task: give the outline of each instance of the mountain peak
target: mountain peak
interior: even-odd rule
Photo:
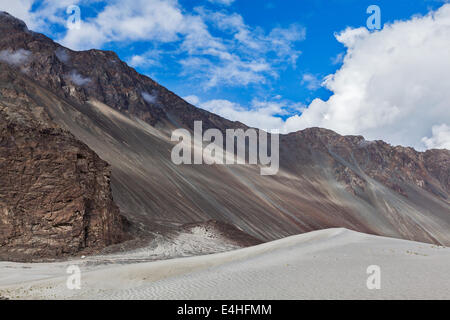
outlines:
[[[286,135],[280,135],[279,152],[280,173],[275,176],[260,176],[258,168],[251,165],[238,166],[174,165],[170,155],[174,145],[170,134],[177,128],[193,129],[194,121],[202,121],[204,130],[211,128],[220,130],[246,128],[243,124],[231,121],[195,107],[148,77],[137,72],[111,52],[98,50],[74,51],[60,45],[43,35],[29,31],[23,22],[3,13],[0,28],[9,28],[0,39],[0,112],[0,118],[4,118],[4,132],[9,132],[11,124],[23,126],[27,117],[36,117],[36,122],[48,122],[73,134],[80,143],[64,135],[27,164],[31,167],[50,171],[47,159],[65,149],[58,145],[69,139],[74,148],[81,149],[84,143],[102,159],[111,164],[111,185],[114,200],[124,215],[139,232],[149,233],[173,226],[215,220],[237,226],[251,236],[267,241],[302,232],[337,226],[364,232],[438,244],[449,244],[450,154],[439,151],[420,153],[407,148],[395,147],[379,141],[366,141],[362,136],[342,136],[328,129],[311,128]],[[87,181],[102,194],[108,191],[109,176],[90,151],[79,153],[68,150],[61,160],[70,168],[78,168],[74,175],[87,173]],[[33,125],[27,136],[21,135],[26,129],[16,130],[0,143],[0,151],[14,163],[24,163],[29,155],[11,154],[11,150],[30,150],[29,145],[17,145],[18,141],[43,144],[47,142]],[[6,190],[11,204],[5,212],[0,205],[0,223],[7,212],[15,212],[17,199],[36,199],[36,194],[26,195],[27,187],[21,187],[22,172],[29,172],[19,167],[2,181],[17,181],[16,190]],[[91,204],[80,200],[79,207],[90,215]],[[93,199],[91,203],[100,203],[100,211],[112,202]],[[57,211],[54,216],[77,217],[66,212]],[[31,171],[30,179],[40,179],[39,171]],[[89,167],[96,168],[96,175],[89,175]],[[89,201],[90,189],[82,189]],[[108,240],[109,232],[98,238]],[[99,179],[103,181],[102,186],[93,184]],[[5,168],[0,173],[9,174]],[[29,212],[36,212],[30,205]]]
[[[14,29],[22,31],[29,31],[25,22],[9,14],[8,12],[4,11],[0,11],[0,30],[4,31],[7,29]]]
[[[71,101],[81,104],[92,98],[107,105],[120,112],[140,119],[152,125],[162,122],[173,123],[187,127],[193,127],[194,120],[203,120],[205,128],[216,128],[235,127],[239,125],[191,105],[147,76],[140,74],[121,60],[115,52],[93,49],[82,51],[74,51],[59,44],[42,34],[30,31],[24,22],[3,11],[0,16],[0,29],[2,33],[0,40],[0,51],[4,51],[8,57],[0,60],[7,63],[13,61],[13,66],[21,71],[44,87]]]

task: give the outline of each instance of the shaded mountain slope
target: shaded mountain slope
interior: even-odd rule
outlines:
[[[410,148],[394,147],[381,141],[369,142],[358,136],[342,136],[325,129],[314,128],[280,136],[280,172],[274,176],[261,176],[257,166],[243,165],[218,166],[198,165],[176,166],[169,157],[174,144],[170,139],[171,131],[179,127],[192,128],[194,120],[202,120],[204,128],[246,128],[243,124],[227,120],[191,105],[149,78],[139,74],[118,59],[114,53],[95,50],[76,52],[63,48],[45,36],[28,31],[25,25],[4,13],[0,18],[0,29],[6,36],[0,39],[0,51],[9,56],[19,53],[25,57],[20,64],[0,63],[0,71],[26,83],[26,92],[18,82],[12,84],[38,106],[57,124],[85,143],[112,167],[111,184],[114,199],[123,214],[142,232],[151,232],[188,223],[216,220],[231,224],[252,236],[265,241],[323,228],[342,227],[362,232],[439,244],[450,245],[450,211],[449,200],[450,152],[446,150],[432,150],[421,153]],[[146,95],[151,95],[153,99],[145,99]]]

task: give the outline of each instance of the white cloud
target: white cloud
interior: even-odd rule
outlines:
[[[291,132],[314,126],[329,128],[343,134],[362,134],[369,140],[382,139],[393,144],[412,146],[420,150],[431,148],[450,148],[450,60],[447,55],[450,50],[450,5],[445,5],[437,11],[421,17],[417,16],[407,21],[398,21],[391,24],[386,24],[383,30],[371,33],[364,28],[354,29],[347,29],[336,35],[337,40],[346,46],[347,52],[342,61],[343,65],[336,73],[325,78],[324,85],[334,93],[327,102],[316,98],[306,109],[299,105],[296,110],[301,112],[282,121],[276,113],[287,109],[280,106],[277,99],[273,99],[264,106],[258,105],[256,100],[247,108],[226,100],[213,100],[205,102],[189,99],[201,107],[233,120],[238,120],[251,126],[262,128],[279,128],[281,132]],[[302,77],[305,84],[318,83],[312,75],[307,74]]]
[[[450,128],[447,124],[443,124],[441,125],[437,125],[432,127],[432,137],[430,138],[425,137],[421,140],[425,145],[427,149],[434,149],[432,148],[440,149],[444,148],[450,150]]]
[[[234,41],[231,44],[233,48],[251,56],[254,55],[264,56],[268,53],[274,53],[284,63],[288,62],[294,66],[301,52],[293,48],[296,42],[303,41],[306,37],[306,29],[298,24],[292,24],[286,28],[277,27],[273,29],[267,34],[260,28],[252,28],[245,24],[242,16],[236,13],[230,14],[205,10],[202,8],[198,8],[197,11],[206,21],[211,22],[219,30],[231,35]]]
[[[207,1],[211,3],[218,4],[228,6],[235,2],[235,0],[209,0]]]
[[[78,29],[69,29],[65,35],[60,41],[65,45],[73,49],[79,50],[82,49],[98,48],[106,43],[116,41],[153,41],[155,40],[164,42],[176,40],[179,32],[183,30],[185,20],[182,12],[176,0],[146,0],[124,1],[113,0],[109,2],[97,16],[93,18],[82,19],[81,27]]]
[[[345,30],[336,36],[337,40],[346,46],[347,52],[341,68],[334,74],[326,77],[324,85],[334,93],[327,102],[316,98],[301,115],[291,117],[286,121],[285,128],[289,132],[313,126],[330,128],[342,134],[361,134],[370,139],[382,139],[391,143],[416,147],[418,149],[440,146],[448,146],[449,141],[448,128],[450,121],[450,61],[449,57],[450,47],[450,5],[444,5],[438,11],[422,17],[415,17],[407,21],[400,21],[386,25],[382,31],[371,33],[364,28]]]
[[[303,75],[301,83],[302,85],[306,85],[306,86],[308,89],[313,91],[316,90],[321,87],[321,85],[322,81],[317,78],[318,77],[314,75],[309,73],[307,73]]]
[[[185,71],[184,75],[192,75],[202,81],[206,89],[217,86],[220,84],[231,86],[246,86],[252,83],[266,83],[266,76],[269,75],[276,76],[267,62],[263,60],[256,61],[243,61],[238,55],[231,55],[226,60],[221,63],[217,63],[206,58],[197,58],[193,57],[182,60],[180,62],[183,66]]]
[[[83,8],[91,5],[93,1],[83,0],[45,0],[41,1],[19,0],[16,5],[4,4],[13,9],[13,13],[27,22],[31,28],[41,32],[44,28],[49,33],[48,24],[58,24],[63,27],[66,23],[67,15],[65,11],[68,5],[76,4],[81,7],[81,17],[80,28],[72,28],[56,35],[57,41],[74,50],[82,50],[94,48],[101,48],[107,44],[122,42],[130,45],[136,41],[151,43],[155,47],[162,45],[170,46],[170,50],[152,51],[131,55],[128,61],[132,66],[147,68],[160,65],[162,53],[176,56],[181,63],[183,74],[200,81],[205,88],[221,85],[236,86],[265,83],[278,77],[278,70],[289,65],[294,67],[301,52],[295,49],[295,44],[305,38],[305,28],[295,24],[284,28],[278,27],[265,32],[260,28],[253,28],[245,24],[243,17],[237,14],[211,11],[198,7],[189,12],[180,6],[177,0],[140,0],[130,1],[112,0],[107,2],[99,1],[101,5],[96,16],[83,16]],[[224,4],[231,4],[231,0],[220,0]]]
[[[18,66],[20,66],[26,63],[29,59],[31,55],[31,52],[23,49],[20,49],[15,51],[9,50],[4,50],[0,51],[0,61],[5,62],[11,65]]]
[[[58,48],[57,50],[56,48],[55,54],[60,61],[64,63],[66,63],[70,61],[70,57],[66,49],[62,48]]]
[[[196,106],[200,103],[200,99],[195,95],[191,95],[183,97],[184,100],[193,105]]]
[[[90,0],[46,0],[40,1],[37,9],[32,10],[34,5],[39,2],[35,0],[16,0],[12,1],[8,0],[0,0],[0,10],[6,11],[13,16],[22,20],[27,24],[28,28],[34,31],[48,31],[48,23],[54,23],[63,24],[66,22],[65,17],[61,16],[61,13],[64,12],[69,5],[75,5],[86,2],[86,4]]]
[[[248,107],[245,107],[237,103],[222,99],[216,99],[207,101],[203,101],[198,97],[194,95],[184,97],[185,100],[196,106],[233,121],[239,121],[249,126],[269,130],[283,128],[283,121],[280,116],[288,114],[289,110],[295,108],[300,109],[303,105],[281,100],[281,97],[276,96],[272,99],[266,100],[262,100],[254,99]]]
[[[60,42],[73,49],[85,49],[102,46],[106,43],[124,41],[148,41],[175,44],[179,47],[176,53],[181,55],[179,60],[183,68],[184,74],[200,80],[207,89],[218,85],[236,86],[267,82],[267,78],[277,78],[277,66],[288,64],[295,65],[301,52],[293,48],[295,43],[305,38],[305,29],[295,24],[285,28],[276,28],[266,34],[259,29],[247,26],[240,15],[207,11],[197,7],[192,15],[183,11],[176,0],[139,0],[130,2],[112,1],[95,17],[81,22],[81,28],[68,30]],[[150,51],[143,54],[133,56],[128,60],[133,67],[148,67],[158,65],[161,55]],[[214,28],[226,32],[226,37],[218,37],[213,35]],[[276,59],[267,59],[267,53],[275,53]]]
[[[275,128],[279,128],[282,124],[282,119],[273,115],[282,112],[280,104],[256,101],[253,101],[250,108],[245,108],[238,104],[225,100],[216,99],[204,102],[198,106],[211,112],[222,116],[233,121],[239,121],[251,127],[256,127],[269,130]]]
[[[338,54],[335,57],[331,58],[331,63],[334,65],[341,64],[343,62],[345,54],[346,53],[342,52]]]
[[[305,29],[299,25],[293,24],[286,28],[274,28],[268,34],[259,28],[252,28],[246,25],[241,15],[234,13],[215,12],[201,8],[196,8],[195,12],[199,15],[191,18],[191,23],[181,47],[190,55],[181,61],[184,68],[185,74],[191,74],[204,79],[204,86],[208,88],[218,86],[219,84],[231,86],[246,86],[250,84],[261,84],[278,77],[278,66],[295,65],[301,52],[294,48],[296,43],[305,39]],[[210,29],[217,30],[227,35],[221,38],[215,37],[211,34]],[[273,54],[274,58],[268,58],[269,54]]]
[[[143,98],[147,103],[151,104],[155,104],[157,100],[157,95],[155,94],[150,94],[147,92],[142,92],[141,94]]]
[[[218,110],[219,103],[225,107],[221,114],[236,118],[240,114],[243,121],[255,126],[265,126],[278,124],[282,132],[293,131],[313,126],[327,127],[343,134],[363,134],[369,139],[382,139],[395,144],[409,145],[421,149],[447,145],[448,131],[450,124],[450,89],[450,58],[450,5],[443,5],[438,11],[423,17],[417,16],[407,21],[399,21],[385,25],[383,30],[371,33],[365,28],[347,29],[335,36],[347,49],[346,55],[337,55],[332,61],[343,65],[336,73],[325,78],[324,86],[334,93],[328,100],[315,99],[301,114],[292,116],[283,122],[268,108],[257,108],[254,102],[247,108],[231,102],[226,103],[222,100],[211,100],[208,104],[200,102],[212,110]],[[199,7],[190,14],[181,8],[177,0],[148,0],[126,1],[112,0],[106,4],[96,17],[84,19],[79,30],[70,30],[61,38],[65,44],[74,49],[98,48],[109,42],[122,41],[143,41],[173,44],[177,49],[171,52],[179,57],[186,75],[191,73],[206,87],[225,85],[236,86],[263,83],[277,78],[279,69],[289,64],[294,67],[300,53],[295,47],[295,43],[305,38],[305,29],[297,25],[265,31],[260,28],[248,26],[240,15],[234,13],[214,12]],[[69,4],[85,4],[86,0],[41,1],[37,10],[30,11],[35,1],[27,0],[10,1],[0,0],[0,5],[14,15],[24,20],[31,28],[41,28],[48,22],[63,24],[65,15],[61,14]],[[157,63],[159,58],[147,53],[130,57],[130,63],[136,66]],[[316,88],[319,83],[307,74],[301,79],[311,88]],[[251,113],[254,106],[261,114]]]
[[[153,66],[159,66],[161,65],[160,60],[161,56],[161,52],[158,50],[150,50],[140,55],[134,55],[128,60],[128,64],[133,67],[142,67],[147,68]]]
[[[14,1],[6,0],[0,0],[0,10],[7,12],[13,16],[18,18],[26,22],[29,28],[32,28],[36,26],[34,22],[35,20],[30,12],[34,0],[18,0]]]
[[[91,80],[90,78],[84,77],[81,75],[75,70],[73,70],[69,75],[70,80],[75,84],[79,86],[82,86],[89,83]]]
[[[301,52],[293,49],[293,43],[304,40],[306,37],[306,29],[296,24],[292,24],[287,28],[276,28],[271,31],[267,38],[271,45],[270,51],[276,52],[279,58],[283,60],[287,60],[295,66]]]

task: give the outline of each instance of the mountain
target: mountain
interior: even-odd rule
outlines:
[[[72,255],[82,251],[86,253],[127,239],[124,228],[127,222],[120,215],[118,206],[113,202],[110,184],[110,166],[85,144],[78,140],[69,132],[59,127],[53,123],[43,109],[27,96],[29,86],[2,67],[0,78],[0,181],[0,258],[26,259],[30,257],[41,257],[65,255]]]
[[[144,238],[177,230],[186,224],[215,221],[232,229],[251,240],[243,242],[268,241],[319,229],[339,227],[367,233],[450,246],[450,150],[430,150],[423,152],[378,141],[366,141],[362,136],[343,136],[326,129],[312,128],[280,136],[280,170],[276,176],[261,176],[257,165],[175,165],[171,160],[171,151],[175,144],[171,139],[171,133],[178,128],[193,129],[195,120],[202,120],[204,129],[216,128],[223,132],[227,129],[248,129],[243,123],[230,121],[191,105],[154,81],[129,67],[110,51],[91,50],[76,52],[61,46],[45,36],[29,30],[23,22],[5,13],[0,13],[0,121],[2,133],[0,145],[1,170],[0,201],[0,230],[13,230],[0,234],[0,257],[14,258],[10,248],[17,248],[17,257],[33,254],[32,248],[43,247],[39,257],[53,257],[100,248],[132,238]],[[85,233],[99,240],[96,244],[83,240],[86,226],[96,229]],[[76,216],[81,212],[87,213],[82,224],[76,225]],[[45,237],[50,237],[50,250],[46,249]],[[57,219],[65,216],[61,225]]]

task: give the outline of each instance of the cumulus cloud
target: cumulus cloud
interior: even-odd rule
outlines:
[[[422,141],[425,145],[427,149],[431,149],[435,148],[437,149],[441,149],[445,148],[450,150],[450,128],[447,124],[444,124],[440,125],[436,125],[432,127],[432,135],[430,138],[426,137],[423,138]]]
[[[405,21],[398,21],[385,25],[383,30],[371,32],[364,28],[349,28],[336,34],[336,39],[346,47],[346,54],[334,57],[331,62],[342,65],[337,72],[324,78],[322,84],[333,93],[327,101],[316,99],[306,108],[284,121],[276,114],[280,109],[260,106],[254,101],[247,107],[225,100],[198,101],[197,104],[223,115],[259,127],[278,125],[282,132],[296,131],[307,127],[318,126],[330,128],[342,134],[362,134],[369,139],[382,139],[391,143],[412,146],[418,149],[447,146],[450,111],[448,104],[450,100],[450,58],[450,5],[444,4],[440,9],[425,16],[417,16]],[[171,54],[177,55],[186,76],[191,75],[206,88],[223,85],[232,86],[242,86],[264,83],[277,78],[279,69],[291,65],[294,69],[300,53],[295,44],[305,38],[305,29],[297,25],[265,31],[259,28],[250,27],[239,14],[224,11],[213,12],[201,7],[189,13],[181,7],[177,0],[140,0],[127,2],[112,0],[99,9],[96,16],[84,19],[80,29],[69,30],[59,39],[73,49],[99,48],[108,43],[118,41],[144,41],[161,44],[173,44]],[[0,4],[4,1],[10,12],[27,22],[31,28],[44,25],[43,21],[65,24],[65,15],[58,14],[70,4],[83,4],[85,0],[41,1],[37,9],[30,11],[37,1],[19,0],[13,3],[0,0]],[[159,62],[159,56],[147,52],[130,57],[129,61],[135,66],[149,66]],[[313,90],[321,82],[311,74],[303,74],[302,82]],[[84,83],[86,79],[75,76],[73,82]],[[9,54],[3,53],[3,59],[15,60]]]
[[[284,125],[287,132],[314,126],[330,128],[342,134],[361,134],[370,139],[382,139],[394,144],[412,146],[419,149],[448,146],[449,141],[448,128],[450,121],[450,60],[448,56],[450,49],[450,5],[444,5],[440,9],[425,16],[416,16],[406,21],[399,21],[385,25],[383,30],[371,33],[364,28],[347,29],[335,36],[347,49],[342,66],[335,74],[327,76],[323,85],[334,93],[327,101],[315,99],[303,113],[289,118]]]
[[[82,86],[89,83],[91,80],[90,78],[84,77],[81,75],[75,70],[73,70],[69,75],[70,80],[75,84],[79,86]]]
[[[32,6],[35,0],[18,0],[14,1],[4,0],[0,0],[0,7],[2,11],[6,11],[10,14],[26,22],[29,28],[35,28],[36,26],[35,19],[30,12]]]
[[[179,32],[181,32],[185,26],[185,20],[181,9],[176,0],[149,0],[119,1],[115,0],[108,3],[100,12],[97,16],[91,18],[83,19],[79,29],[69,29],[65,35],[59,40],[65,45],[74,49],[87,49],[100,47],[106,43],[116,41],[151,41],[156,40],[165,42],[176,40]]]
[[[440,9],[425,16],[416,16],[408,20],[386,24],[382,31],[370,32],[364,28],[353,29],[349,28],[337,34],[335,38],[347,48],[346,55],[339,58],[342,63],[341,68],[334,74],[327,76],[322,84],[333,93],[327,102],[317,98],[307,107],[300,106],[288,112],[298,113],[283,120],[276,114],[283,110],[274,98],[266,107],[257,106],[254,100],[248,108],[226,100],[214,100],[203,102],[194,96],[185,98],[203,108],[233,120],[239,120],[249,125],[261,128],[268,127],[279,128],[281,132],[291,132],[314,126],[329,128],[343,134],[363,135],[369,140],[381,139],[395,145],[412,146],[419,150],[434,148],[450,148],[450,77],[450,60],[447,55],[450,50],[450,5],[443,5]],[[314,75],[306,74],[302,78],[304,85],[312,85],[311,90],[321,83]]]
[[[16,66],[21,66],[27,62],[31,55],[31,52],[23,49],[19,49],[15,51],[9,50],[4,50],[0,51],[0,61]]]
[[[277,96],[272,99],[264,100],[254,99],[249,106],[243,106],[237,103],[223,99],[215,99],[206,101],[202,101],[198,96],[192,95],[183,98],[190,103],[198,107],[216,114],[233,121],[239,121],[251,127],[255,127],[267,130],[277,129],[278,130],[283,127],[283,121],[281,117],[288,114],[294,109],[298,110],[304,106],[290,101],[286,101]]]

